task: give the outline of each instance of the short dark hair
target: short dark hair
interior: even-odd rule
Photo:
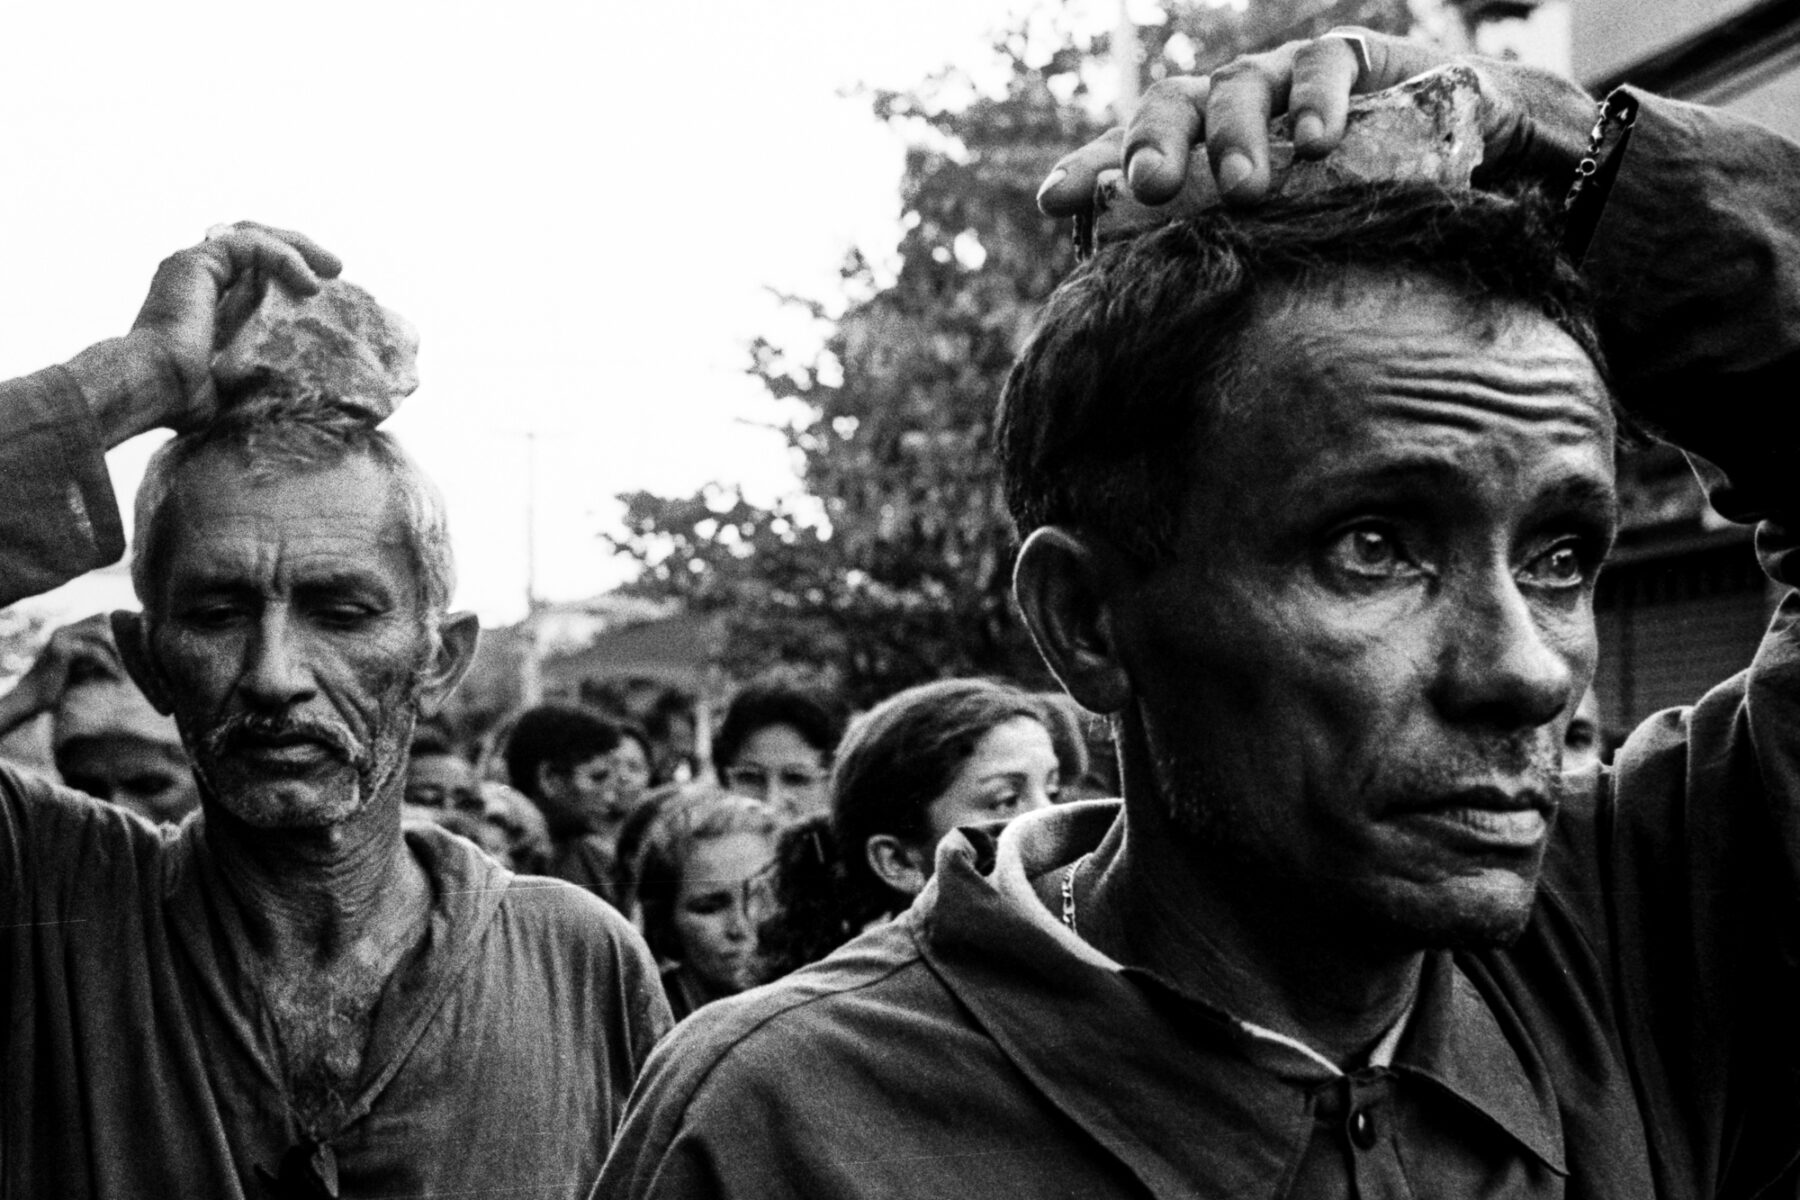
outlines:
[[[1143,566],[1163,563],[1171,552],[1192,463],[1206,432],[1246,398],[1241,376],[1263,315],[1300,292],[1356,274],[1433,277],[1467,300],[1477,313],[1515,304],[1540,312],[1577,341],[1606,378],[1585,286],[1560,251],[1557,220],[1547,201],[1534,193],[1499,194],[1418,184],[1346,187],[1245,212],[1217,210],[1105,247],[1057,288],[1007,380],[1000,403],[998,444],[1008,506],[1021,534],[1052,524],[1092,530]]]
[[[755,679],[735,694],[712,742],[714,768],[721,782],[747,741],[760,730],[774,726],[789,726],[829,762],[844,731],[846,715],[842,702],[826,688],[781,674],[773,674]]]
[[[568,705],[544,705],[527,710],[516,721],[508,738],[504,757],[511,786],[536,801],[541,798],[537,780],[541,767],[548,766],[553,773],[563,774],[580,764],[611,753],[619,744],[621,735],[617,727],[588,710]]]
[[[911,900],[890,888],[869,866],[865,847],[870,837],[885,834],[916,843],[928,834],[928,807],[946,791],[986,733],[1013,719],[1028,718],[1053,731],[1055,720],[1040,697],[1005,683],[983,679],[950,679],[916,686],[894,695],[855,720],[842,741],[831,778],[831,824],[833,837],[840,854],[847,902],[855,906],[863,924],[885,912],[896,911]]]

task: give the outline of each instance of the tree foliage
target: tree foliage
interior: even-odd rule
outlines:
[[[763,339],[750,346],[750,369],[776,400],[800,402],[785,433],[801,465],[802,498],[765,509],[722,484],[684,498],[626,494],[626,532],[613,543],[643,566],[630,591],[729,614],[728,672],[740,678],[776,662],[804,663],[833,673],[859,702],[932,678],[958,674],[995,674],[1048,683],[1010,599],[1010,570],[1016,544],[991,457],[994,402],[1034,312],[1073,263],[1068,231],[1037,213],[1035,189],[1060,156],[1103,131],[1092,87],[1107,71],[1108,36],[1082,39],[1043,13],[994,39],[992,72],[943,71],[915,90],[869,92],[874,115],[904,131],[909,144],[900,194],[901,235],[893,262],[874,263],[852,252],[841,269],[842,307],[794,299],[830,328],[821,354],[802,357]],[[1246,10],[1206,4],[1172,5],[1161,22],[1140,28],[1143,82],[1183,70],[1205,70],[1242,52],[1349,23],[1403,31],[1411,22],[1406,0],[1268,0]]]

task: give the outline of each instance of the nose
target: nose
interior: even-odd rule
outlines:
[[[256,708],[283,709],[311,698],[315,690],[299,633],[281,608],[272,606],[261,615],[246,651],[247,658],[240,681],[240,690]]]
[[[726,911],[726,921],[724,927],[725,938],[735,944],[748,941],[753,931],[746,898],[740,896]]]
[[[1434,697],[1439,710],[1459,724],[1480,726],[1502,734],[1541,727],[1556,718],[1570,703],[1576,673],[1568,647],[1551,636],[1509,570],[1497,570],[1469,584],[1458,602],[1444,609]],[[1593,638],[1590,615],[1586,635]]]

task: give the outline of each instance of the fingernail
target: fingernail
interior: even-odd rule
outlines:
[[[1068,176],[1068,169],[1061,167],[1057,167],[1052,172],[1043,182],[1037,192],[1037,198],[1041,201],[1046,194],[1052,190]]]
[[[1306,145],[1314,143],[1324,136],[1324,127],[1322,119],[1318,114],[1309,111],[1303,113],[1297,118],[1294,131],[1294,139],[1297,144]]]
[[[1160,152],[1146,147],[1136,151],[1128,162],[1126,170],[1128,185],[1135,191],[1146,184],[1152,174],[1161,169],[1164,160]]]
[[[1252,161],[1242,152],[1234,150],[1226,153],[1220,164],[1218,175],[1219,186],[1221,193],[1229,194],[1236,191],[1249,179],[1254,169]]]

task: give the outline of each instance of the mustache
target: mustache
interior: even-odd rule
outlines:
[[[247,744],[282,739],[304,739],[320,743],[355,767],[363,765],[358,743],[349,730],[336,723],[315,718],[242,713],[232,715],[206,733],[202,746],[208,755],[215,758],[229,755],[245,748]]]

